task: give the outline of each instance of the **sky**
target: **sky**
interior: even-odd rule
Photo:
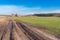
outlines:
[[[0,14],[3,15],[1,14],[6,15],[4,14],[8,15],[14,13],[18,13],[20,15],[25,15],[37,13],[60,13],[60,0],[0,0]]]

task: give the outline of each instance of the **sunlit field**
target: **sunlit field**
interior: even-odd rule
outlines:
[[[36,27],[37,27],[41,29],[41,28],[47,30],[56,35],[60,34],[60,17],[13,17],[17,20],[20,20],[25,22],[30,23],[34,25],[36,25]]]

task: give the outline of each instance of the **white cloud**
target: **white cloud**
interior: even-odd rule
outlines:
[[[43,11],[39,13],[60,13],[60,10],[54,10],[50,11]]]
[[[52,11],[55,13],[60,13],[60,10],[54,10],[56,11]]]
[[[5,5],[4,6],[0,6],[0,14],[11,14],[9,13],[17,12],[18,11],[16,6],[13,6],[9,5],[11,6]]]
[[[14,13],[18,13],[22,15],[24,15],[34,13],[39,11],[41,9],[38,7],[30,8],[22,6],[9,5],[0,5],[0,14],[9,14]]]
[[[25,15],[37,13],[60,13],[60,10],[56,9],[58,10],[46,11],[49,9],[45,10],[40,7],[34,7],[30,8],[22,6],[9,5],[0,5],[0,14],[8,14],[15,13],[19,13],[21,15]]]
[[[32,14],[38,12],[40,12],[40,9],[42,8],[36,7],[33,8],[23,7],[22,8],[18,7],[20,8],[19,11],[21,14],[21,15],[25,15]]]

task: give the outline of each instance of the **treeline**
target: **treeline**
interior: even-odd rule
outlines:
[[[60,17],[60,13],[50,13],[46,14],[40,13],[42,14],[35,14],[32,16],[43,16],[47,17],[52,16]]]

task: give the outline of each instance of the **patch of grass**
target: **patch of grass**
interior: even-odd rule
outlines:
[[[59,34],[60,32],[60,17],[21,17],[17,18],[19,17],[13,17],[17,20],[19,20],[33,24],[36,24],[38,28],[38,25],[40,29],[42,27],[43,28],[47,28],[45,29],[55,34]]]

